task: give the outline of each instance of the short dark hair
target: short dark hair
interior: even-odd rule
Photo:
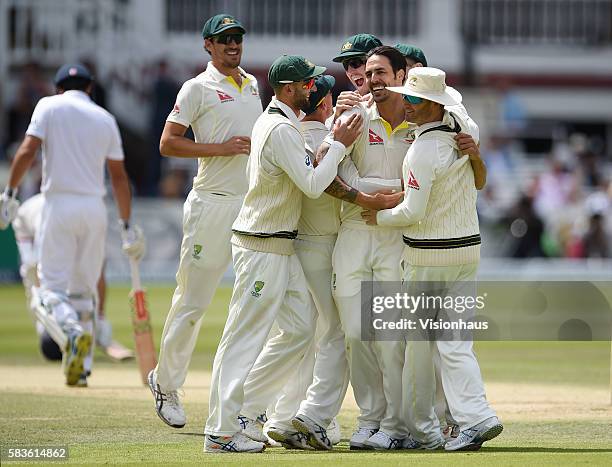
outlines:
[[[384,45],[375,48],[371,50],[367,53],[367,59],[374,55],[380,55],[384,56],[388,58],[392,67],[394,74],[401,70],[405,72],[407,64],[404,55],[398,50],[393,47]]]
[[[72,90],[86,91],[88,87],[93,81],[91,80],[79,77],[72,77],[63,80],[55,86],[65,91]]]

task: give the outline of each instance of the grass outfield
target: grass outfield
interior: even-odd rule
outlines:
[[[490,399],[505,423],[505,432],[476,453],[407,453],[349,452],[346,440],[331,453],[287,451],[281,448],[272,448],[260,455],[208,455],[202,453],[202,429],[206,415],[211,363],[227,311],[230,288],[220,289],[203,324],[186,385],[184,399],[189,420],[184,429],[174,430],[161,423],[154,412],[150,392],[140,384],[135,362],[116,364],[99,354],[88,389],[66,389],[58,365],[46,362],[39,356],[33,325],[25,309],[22,288],[17,286],[0,286],[0,312],[3,316],[0,331],[0,428],[2,447],[17,445],[67,445],[70,450],[69,463],[88,465],[101,463],[122,464],[143,462],[148,465],[191,464],[220,465],[238,464],[363,465],[368,464],[395,465],[413,461],[425,465],[510,465],[548,465],[571,464],[612,465],[612,408],[609,403],[610,344],[605,342],[573,343],[547,342],[478,342],[476,347]],[[117,340],[130,345],[132,337],[126,287],[110,287],[107,308]],[[168,286],[149,286],[148,301],[158,342],[172,292]],[[349,437],[358,411],[349,394],[339,417],[344,437]]]

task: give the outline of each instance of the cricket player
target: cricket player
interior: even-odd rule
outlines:
[[[61,348],[53,339],[45,328],[46,319],[37,319],[39,309],[37,266],[39,261],[38,242],[40,231],[40,221],[45,197],[40,193],[33,196],[19,206],[17,215],[12,224],[20,256],[21,265],[20,272],[26,295],[27,305],[35,320],[37,334],[39,338],[41,352],[47,360],[62,360]],[[112,339],[112,325],[104,316],[105,290],[106,289],[103,271],[97,284],[96,320],[96,345],[114,360],[121,361],[133,358],[133,352]],[[85,360],[86,373],[89,369],[90,360]]]
[[[203,317],[218,285],[231,260],[231,227],[239,211],[248,187],[246,172],[252,128],[262,109],[256,78],[241,68],[242,45],[245,29],[237,19],[223,12],[208,19],[203,28],[204,48],[212,57],[203,73],[183,84],[174,107],[168,117],[160,140],[160,153],[166,156],[198,158],[198,172],[184,206],[183,235],[179,268],[176,275],[177,284],[162,335],[158,365],[149,376],[149,385],[154,396],[157,415],[169,426],[179,428],[185,426],[186,418],[177,391],[184,383]],[[189,126],[193,129],[195,142],[184,136]]]
[[[344,337],[331,291],[332,274],[331,257],[340,223],[340,200],[324,194],[314,200],[302,194],[302,210],[298,225],[298,235],[294,243],[295,251],[304,272],[309,290],[318,314],[315,338],[291,380],[284,387],[278,401],[274,400],[265,429],[268,437],[286,447],[311,450],[307,437],[292,426],[292,420],[300,408],[300,403],[306,399],[310,386],[321,402],[316,408],[323,416],[326,427],[330,446],[339,442],[341,437],[339,427],[333,417],[339,412],[348,384],[348,368],[344,348]],[[299,125],[306,144],[306,152],[313,161],[317,149],[330,132],[325,123],[333,113],[332,90],[336,80],[330,75],[322,75],[316,78],[314,90],[310,93],[308,106],[304,109],[305,115]],[[262,400],[261,393],[266,392],[260,386],[269,385],[269,381],[249,378],[245,388],[245,400],[241,415],[254,419],[272,401]],[[262,440],[249,430],[242,431],[254,440]],[[313,374],[327,373],[327,378],[313,378]]]
[[[343,198],[342,221],[333,255],[334,281],[334,294],[345,335],[351,382],[360,411],[358,428],[349,441],[351,449],[396,449],[401,447],[401,441],[407,434],[401,411],[402,387],[400,372],[403,365],[403,343],[363,341],[361,334],[361,282],[370,280],[400,280],[398,259],[402,249],[397,244],[401,239],[401,231],[393,228],[373,228],[365,224],[360,215],[361,209],[355,204],[354,187],[345,195],[338,195],[339,191],[333,186],[326,192]],[[357,114],[364,118],[364,130],[353,146],[347,149],[348,156],[339,168],[339,176],[352,188],[356,176],[384,181],[387,189],[401,192],[401,164],[412,140],[412,128],[404,119],[400,98],[385,89],[386,85],[401,85],[405,77],[405,59],[395,48],[383,46],[370,50],[365,68],[367,84],[375,102],[370,108],[363,104],[341,114],[340,121]]]
[[[475,281],[480,254],[480,239],[473,171],[468,163],[470,157],[461,155],[452,136],[468,126],[462,116],[444,109],[459,104],[462,99],[460,93],[445,84],[445,73],[437,68],[417,67],[410,70],[405,86],[389,87],[389,91],[403,95],[406,119],[417,123],[416,138],[409,150],[403,165],[403,176],[406,189],[404,201],[394,209],[378,211],[369,210],[361,213],[368,225],[402,227],[405,246],[402,257],[404,266],[403,281],[429,293],[427,282],[446,283],[452,293],[470,288],[468,283]],[[406,363],[404,369],[406,408],[411,436],[404,441],[404,449],[434,449],[442,446],[444,442],[440,433],[440,425],[434,410],[435,377],[434,372],[434,352],[438,352],[442,383],[449,408],[461,431],[457,438],[447,441],[443,448],[450,451],[478,449],[482,443],[499,435],[504,428],[487,402],[479,367],[474,354],[472,341],[463,339],[426,341],[408,339],[406,346]]]
[[[118,127],[113,116],[93,102],[89,95],[92,88],[93,78],[88,70],[80,64],[66,64],[59,69],[54,79],[58,95],[42,98],[36,106],[24,140],[18,149],[11,167],[8,185],[0,199],[0,228],[5,228],[16,216],[19,204],[16,198],[17,187],[36,156],[38,150],[42,148],[43,172],[41,191],[44,197],[40,227],[40,255],[38,270],[41,303],[51,324],[58,329],[58,337],[65,340],[63,365],[67,386],[87,386],[86,358],[91,358],[95,313],[96,284],[102,271],[106,230],[106,209],[104,203],[104,165],[106,161],[114,191],[122,227],[123,251],[138,260],[144,252],[144,238],[140,229],[130,224],[130,190],[123,162],[124,156]]]
[[[471,119],[462,103],[452,106],[448,106],[446,109],[456,114],[460,114],[463,118],[466,124],[465,132],[469,130],[469,133],[463,132],[454,136],[458,148],[462,154],[470,156],[470,164],[474,172],[475,186],[477,190],[482,190],[486,184],[487,170],[483,161],[480,157],[479,145],[475,143],[474,138],[471,137],[470,133],[474,133],[478,135],[479,129],[475,122]],[[404,55],[406,61],[407,73],[411,68],[418,67],[427,67],[428,63],[424,53],[421,49],[415,46],[401,43],[397,43],[394,47]]]
[[[277,394],[294,372],[311,344],[314,334],[316,313],[307,288],[304,274],[293,247],[301,211],[302,193],[313,198],[319,197],[335,176],[346,147],[350,146],[361,130],[361,119],[357,116],[333,128],[334,139],[326,156],[315,169],[311,157],[307,154],[299,122],[300,111],[308,108],[310,94],[314,89],[314,78],[324,72],[326,68],[317,66],[300,56],[282,55],[269,68],[268,79],[276,94],[253,128],[251,152],[248,165],[249,189],[239,214],[233,225],[232,250],[236,278],[226,325],[214,360],[205,448],[208,452],[261,452],[265,444],[250,439],[241,433],[238,418],[244,401],[244,387],[248,385],[248,379],[263,379],[269,383],[264,389],[269,394]],[[275,320],[281,333],[265,342]]]

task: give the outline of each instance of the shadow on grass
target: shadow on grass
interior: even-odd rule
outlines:
[[[465,454],[478,455],[478,453],[558,453],[562,454],[579,453],[612,453],[612,447],[608,448],[567,448],[545,447],[530,446],[494,447],[484,447],[477,451],[459,451],[453,452],[441,450],[427,451],[429,450],[407,450],[385,451],[363,450],[350,450],[348,446],[348,439],[342,439],[342,445],[334,447],[332,451],[308,451],[304,450],[304,453],[315,454],[344,454],[348,453],[360,455],[385,452],[385,454],[399,455],[422,454],[438,455],[443,454],[456,455]],[[176,435],[187,436],[204,437],[204,433],[186,432],[177,432]],[[294,454],[297,450],[285,450],[281,448],[269,448],[268,446],[267,451],[273,450],[277,454],[284,451],[288,453]]]

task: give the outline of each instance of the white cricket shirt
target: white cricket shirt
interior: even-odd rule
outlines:
[[[337,234],[340,226],[340,216],[341,200],[333,197],[324,192],[320,197],[314,199],[304,195],[302,198],[302,210],[300,219],[298,225],[298,233],[302,235],[320,236],[325,235],[333,235]],[[301,128],[307,151],[311,154],[313,159],[316,152],[319,147],[330,131],[325,124],[315,121],[301,121]]]
[[[123,160],[124,156],[119,130],[115,118],[103,108],[95,104],[85,92],[70,89],[62,94],[42,98],[35,107],[29,127],[25,134],[42,139],[42,155],[43,159],[41,193],[50,194],[78,194],[104,197],[105,192],[104,181],[104,167],[106,159]]]
[[[187,127],[191,126],[197,143],[208,144],[220,144],[235,136],[250,136],[255,122],[262,112],[262,108],[256,78],[239,68],[242,78],[242,86],[238,86],[234,79],[219,72],[210,61],[205,71],[196,77],[184,83],[178,94],[175,106],[166,120]],[[248,184],[246,169],[248,153],[234,156],[202,157],[198,159],[198,172],[193,182],[193,188],[201,191],[231,196],[242,196],[247,192]]]
[[[361,104],[345,112],[339,118],[348,119],[353,113],[360,113],[364,120],[362,133],[346,152],[351,156],[343,161],[340,168],[340,176],[344,178],[343,172],[347,164],[353,163],[358,172],[359,177],[363,179],[381,179],[390,181],[389,187],[398,187],[401,183],[403,161],[410,146],[414,139],[414,131],[417,126],[404,121],[394,129],[379,114],[375,104],[368,108]],[[357,224],[363,228],[368,228],[361,216],[362,208],[354,204],[343,202],[341,219],[343,223]],[[360,189],[349,180],[344,180],[355,188]]]

